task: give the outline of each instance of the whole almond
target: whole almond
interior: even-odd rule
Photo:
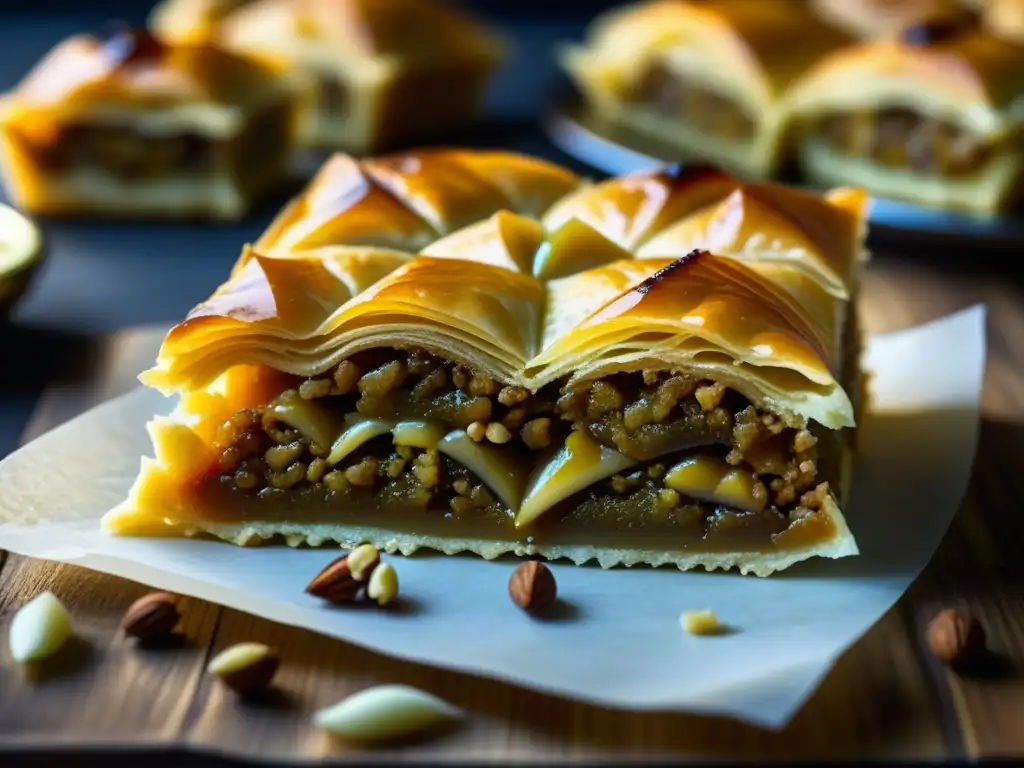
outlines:
[[[215,656],[209,663],[207,671],[216,676],[226,685],[240,695],[247,696],[260,692],[269,686],[279,666],[279,658],[267,645],[251,642],[247,642],[230,646]]]
[[[342,604],[354,602],[365,584],[352,575],[347,555],[338,558],[329,564],[306,586],[305,591],[309,594],[335,604]]]
[[[517,567],[513,573],[509,582],[509,593],[513,601],[522,609],[529,612],[537,612],[542,611],[554,603],[557,597],[557,585],[553,575],[548,567],[539,561],[528,561]]]
[[[964,609],[951,608],[940,611],[930,622],[927,634],[929,645],[934,655],[942,661],[952,666],[962,665],[974,660],[985,647],[986,635],[983,626]]]
[[[463,712],[451,704],[433,695],[409,686],[393,684],[373,687],[354,694],[332,706],[317,712],[314,718],[315,725],[329,732],[354,741],[371,742],[409,736],[460,718]]]
[[[167,636],[173,631],[181,618],[177,606],[180,598],[176,595],[166,592],[154,592],[137,599],[126,611],[121,622],[121,627],[125,634],[145,642]]]
[[[47,591],[42,593],[27,603],[14,615],[9,632],[9,645],[13,660],[19,663],[40,661],[56,653],[71,638],[72,630],[70,617],[66,609],[56,596]]]

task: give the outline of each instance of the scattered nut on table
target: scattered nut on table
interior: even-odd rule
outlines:
[[[385,606],[397,597],[399,587],[397,573],[389,563],[382,563],[373,570],[367,586],[367,596],[381,606]]]
[[[253,642],[245,642],[230,646],[219,653],[209,662],[208,671],[241,696],[250,696],[268,688],[279,666],[279,658],[267,645]]]
[[[57,652],[72,637],[72,628],[69,614],[59,599],[47,590],[27,603],[14,615],[9,631],[9,645],[12,657],[18,663],[41,661]]]
[[[370,742],[389,740],[424,732],[462,717],[462,711],[438,697],[410,686],[391,684],[373,687],[351,695],[333,706],[320,710],[314,717],[314,725],[331,733],[353,741]]]
[[[178,608],[179,596],[171,593],[159,591],[150,593],[133,602],[126,611],[121,622],[121,627],[125,635],[136,638],[143,642],[153,641],[170,635],[177,625],[181,617]]]
[[[697,635],[714,635],[723,633],[725,628],[719,621],[716,613],[708,608],[700,610],[685,610],[680,617],[680,622],[683,628],[687,633]]]
[[[973,660],[984,650],[986,643],[986,634],[983,627],[968,611],[958,608],[949,608],[941,611],[935,615],[929,624],[927,632],[928,643],[933,654],[942,661],[952,666],[966,664]]]
[[[538,561],[528,561],[517,567],[511,576],[508,587],[510,597],[519,607],[528,612],[534,613],[542,611],[551,606],[557,598],[557,585],[553,574],[546,565]]]
[[[390,564],[381,563],[380,552],[371,544],[364,544],[328,564],[305,588],[307,593],[334,604],[347,604],[355,602],[362,594],[382,606],[394,600],[398,591],[398,580],[396,571]]]

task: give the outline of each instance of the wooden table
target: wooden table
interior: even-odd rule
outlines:
[[[954,758],[1024,754],[1024,685],[1014,670],[1024,659],[1024,517],[1019,513],[1024,484],[1024,293],[1015,278],[957,274],[947,268],[875,259],[864,294],[865,321],[871,331],[900,329],[982,301],[989,306],[989,358],[980,446],[969,495],[934,561],[901,601],[843,658],[791,724],[782,733],[771,733],[723,719],[677,715],[628,714],[567,701],[467,675],[392,660],[341,642],[194,600],[184,602],[186,643],[181,648],[142,652],[130,645],[116,630],[122,612],[145,587],[74,567],[30,560],[0,552],[0,631],[5,639],[12,612],[41,590],[52,589],[71,610],[81,638],[34,679],[11,663],[5,642],[0,650],[0,741],[25,747],[111,743],[160,746],[164,758],[146,765],[205,764],[184,752],[209,748],[245,756],[278,759],[352,754],[353,750],[329,741],[309,726],[310,713],[358,689],[377,682],[403,682],[428,689],[470,712],[463,727],[429,742],[403,745],[381,755],[388,758],[548,760],[685,756],[759,760],[775,759]],[[998,662],[973,680],[954,676],[931,659],[921,639],[925,623],[938,608],[950,602],[968,605],[985,624]],[[266,642],[281,650],[280,695],[256,705],[241,705],[211,682],[203,667],[213,652],[243,639]],[[81,409],[109,394],[102,372],[117,344],[91,349],[97,364],[72,382]],[[33,421],[26,439],[67,417],[44,408]]]

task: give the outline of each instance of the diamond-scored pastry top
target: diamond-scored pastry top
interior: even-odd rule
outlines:
[[[558,165],[506,151],[425,150],[360,161],[340,154],[330,159],[302,193],[287,205],[253,247],[246,247],[227,281],[170,333],[146,382],[165,390],[199,388],[234,364],[263,362],[306,374],[317,361],[325,363],[338,338],[353,338],[371,326],[393,326],[406,343],[416,343],[416,327],[443,330],[456,351],[471,345],[503,376],[529,370],[550,349],[566,347],[575,330],[592,334],[587,321],[633,291],[637,301],[621,303],[618,323],[682,323],[722,348],[743,346],[784,356],[813,380],[827,380],[837,367],[839,326],[860,258],[866,196],[857,190],[840,190],[821,196],[776,185],[745,183],[708,167],[673,168],[590,183]],[[696,249],[712,253],[663,269]],[[648,277],[672,273],[652,292]]]

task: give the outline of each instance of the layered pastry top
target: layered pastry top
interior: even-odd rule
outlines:
[[[792,81],[825,54],[851,41],[849,35],[820,20],[806,5],[792,0],[725,0],[721,2],[687,2],[683,0],[651,0],[605,13],[590,24],[584,44],[566,47],[561,61],[590,104],[604,116],[655,137],[667,145],[754,177],[773,174],[783,162],[786,119],[783,98]]]
[[[227,15],[218,24],[217,37],[223,45],[250,56],[274,60],[290,71],[297,87],[305,93],[308,101],[302,136],[309,145],[363,152],[388,144],[425,137],[467,124],[477,117],[490,77],[505,56],[505,45],[493,32],[442,0],[257,0]]]
[[[1023,158],[1019,132],[1024,116],[1024,48],[991,34],[974,23],[943,19],[909,25],[897,39],[871,42],[849,48],[826,58],[792,89],[790,103],[799,126],[802,160],[811,177],[828,184],[840,178],[869,186],[880,193],[946,207],[991,211],[1014,204],[1019,192]]]
[[[157,455],[144,464],[130,498],[104,520],[108,530],[123,534],[211,534],[246,544],[279,534],[291,543],[368,542],[407,553],[419,547],[492,556],[507,552],[623,564],[731,567],[763,575],[813,555],[837,557],[857,552],[837,502],[845,490],[860,386],[854,301],[864,254],[865,194],[846,188],[820,196],[777,185],[745,183],[708,167],[629,175],[594,184],[545,161],[503,152],[436,150],[359,161],[338,154],[238,260],[228,280],[169,333],[144,383],[181,398],[177,411],[150,424]]]
[[[71,213],[93,211],[124,213],[239,215],[256,196],[284,180],[296,119],[293,94],[274,68],[232,54],[208,43],[181,45],[162,43],[145,32],[114,24],[98,35],[79,35],[65,40],[48,53],[0,103],[5,178],[10,192],[20,205],[34,211]]]

